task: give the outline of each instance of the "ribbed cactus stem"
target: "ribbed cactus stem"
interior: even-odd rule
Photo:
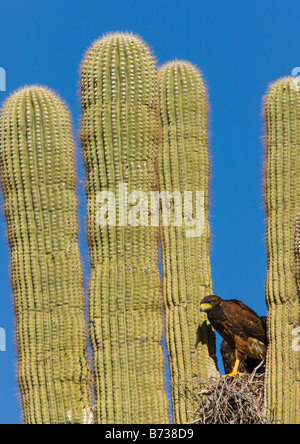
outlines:
[[[298,298],[300,301],[300,208],[296,216],[295,228],[294,241],[293,249],[294,247],[294,272],[296,287]]]
[[[3,106],[0,117],[0,172],[11,257],[11,276],[14,298],[18,355],[18,376],[25,422],[29,424],[68,423],[82,423],[91,419],[91,393],[87,354],[82,268],[78,244],[78,233],[74,147],[68,110],[57,95],[45,88],[32,86],[22,89],[11,95]]]
[[[90,304],[90,335],[94,355],[95,405],[96,420],[100,423],[168,423],[168,408],[164,382],[164,357],[162,345],[163,323],[163,302],[158,267],[158,227],[130,225],[129,213],[138,202],[130,201],[129,197],[132,192],[144,192],[149,198],[149,192],[155,189],[155,163],[158,146],[158,122],[157,77],[154,59],[149,50],[141,39],[131,34],[118,33],[109,35],[97,41],[87,53],[83,63],[81,81],[83,114],[81,136],[87,175],[86,187],[88,208],[88,236],[91,259]],[[109,208],[113,214],[105,224],[101,223],[99,213],[104,203],[101,197],[105,191],[109,192]],[[150,204],[146,209],[146,220],[150,214]]]
[[[288,423],[298,423],[300,419],[300,352],[294,347],[295,341],[294,333],[299,329],[300,322],[299,317],[299,293],[297,289],[298,271],[298,239],[299,227],[296,221],[300,206],[300,81],[296,78],[284,78],[271,85],[265,101],[266,139],[265,186],[265,201],[267,217],[267,235],[268,273],[266,285],[266,299],[269,311],[268,326],[270,344],[268,349],[266,386],[267,402],[268,409],[272,410],[276,419]]]
[[[211,327],[206,324],[204,315],[199,312],[200,301],[203,297],[212,293],[212,284],[210,260],[210,229],[208,217],[209,197],[210,165],[208,146],[208,105],[206,88],[198,69],[188,62],[176,61],[164,65],[159,72],[159,91],[160,111],[163,129],[162,136],[162,150],[159,161],[160,191],[181,192],[182,205],[178,202],[171,205],[170,226],[162,227],[163,283],[166,317],[166,331],[171,375],[174,421],[178,423],[184,423],[194,418],[188,412],[195,411],[190,393],[193,389],[193,383],[201,381],[206,382],[211,376],[218,376],[215,362],[215,339]],[[193,206],[193,213],[187,217],[185,192],[192,192]],[[192,217],[197,220],[201,223],[201,230],[196,233],[196,226],[190,225]],[[196,215],[197,191],[203,199]],[[180,227],[175,215],[179,209],[183,223]]]

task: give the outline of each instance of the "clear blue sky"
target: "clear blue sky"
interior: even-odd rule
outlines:
[[[1,3],[0,30],[0,67],[5,68],[7,76],[7,92],[0,92],[0,103],[15,89],[27,84],[44,84],[57,91],[69,104],[73,117],[74,128],[78,131],[80,118],[79,87],[79,67],[83,54],[95,39],[110,31],[131,31],[142,36],[154,50],[160,65],[174,58],[186,59],[198,65],[203,72],[209,88],[211,108],[211,147],[213,168],[211,197],[212,261],[214,292],[226,299],[233,298],[241,299],[262,315],[266,314],[264,291],[266,275],[265,220],[263,205],[262,171],[263,165],[263,139],[262,100],[269,83],[283,76],[290,75],[293,68],[300,65],[300,0],[138,0],[62,0],[58,2],[42,0],[11,0]],[[0,224],[0,278],[1,286],[0,309],[0,327],[5,328],[7,335],[7,352],[0,352],[0,423],[17,423],[21,421],[20,405],[16,380],[16,359],[14,339],[14,321],[11,290],[9,280],[9,252],[7,243],[5,222],[1,213]],[[82,181],[80,187],[80,215],[84,225],[85,201]],[[81,245],[85,266],[88,271],[88,255],[83,231],[81,232]],[[83,182],[83,169],[79,164],[80,178]]]

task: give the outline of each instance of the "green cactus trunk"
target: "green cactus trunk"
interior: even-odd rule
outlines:
[[[161,234],[163,261],[163,287],[166,316],[166,332],[172,384],[173,412],[175,423],[185,423],[194,418],[189,412],[196,410],[189,395],[193,389],[193,383],[201,381],[207,382],[210,377],[219,376],[216,366],[215,351],[215,338],[211,327],[206,324],[205,315],[199,312],[200,301],[203,297],[212,293],[212,285],[210,259],[210,230],[208,218],[210,169],[208,146],[208,106],[206,89],[200,74],[196,67],[187,62],[175,61],[162,67],[159,73],[159,90],[160,110],[163,130],[161,155],[159,161],[160,191],[171,193],[180,191],[181,197],[175,195],[174,203],[170,205],[170,226],[163,226]],[[186,191],[192,192],[193,206],[193,213],[189,214],[187,203]],[[199,221],[198,233],[192,223],[192,216]],[[197,191],[204,200],[197,202]],[[167,204],[163,206],[163,211],[167,209]],[[198,215],[195,206],[198,202]],[[179,227],[181,218],[184,223]]]
[[[298,260],[297,235],[299,227],[295,230],[296,218],[300,208],[300,80],[293,78],[284,78],[272,85],[266,97],[265,106],[266,134],[265,195],[265,201],[267,217],[267,235],[268,273],[266,285],[266,299],[269,311],[268,326],[270,343],[268,350],[266,384],[267,406],[273,413],[276,419],[288,423],[300,423],[300,379],[299,375],[300,363],[300,353],[294,346],[295,332],[299,331],[299,289],[297,292],[297,282],[298,278],[297,267]]]
[[[83,117],[82,122],[82,143],[87,174],[86,188],[88,204],[88,236],[91,259],[90,306],[90,335],[94,355],[95,405],[96,421],[100,423],[168,423],[168,405],[164,382],[164,357],[162,345],[163,323],[163,302],[158,267],[158,228],[140,225],[142,217],[135,207],[139,196],[129,195],[134,192],[143,192],[147,194],[155,189],[155,163],[158,141],[157,73],[153,57],[141,39],[131,34],[111,34],[96,42],[87,53],[83,64],[81,81]],[[107,221],[101,220],[101,213],[105,201],[109,212]],[[147,221],[150,205],[142,212]],[[108,190],[107,201],[103,195]],[[120,184],[126,184],[121,192]],[[114,213],[114,202],[118,207]],[[132,226],[134,218],[137,226]],[[127,217],[130,211],[132,218]]]
[[[87,359],[86,330],[84,312],[83,275],[78,243],[78,234],[74,143],[72,137],[69,113],[59,98],[48,89],[39,87],[27,87],[13,94],[4,104],[0,117],[0,171],[11,256],[11,274],[16,320],[16,334],[18,353],[18,376],[25,422],[31,424],[83,423],[91,421],[91,396],[90,377]]]
[[[293,249],[294,247],[294,273],[295,277],[296,289],[298,297],[298,300],[300,300],[300,209],[298,209],[298,213],[296,217],[295,227],[294,242]],[[300,330],[300,326],[298,326],[298,333]],[[295,331],[295,335],[296,337],[296,333]],[[300,338],[300,334],[298,337]]]

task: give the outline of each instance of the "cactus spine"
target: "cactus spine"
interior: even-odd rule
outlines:
[[[118,33],[109,35],[97,41],[87,53],[83,63],[81,81],[83,114],[81,136],[87,175],[86,188],[88,204],[88,236],[91,259],[90,304],[90,335],[94,355],[95,403],[96,421],[100,423],[168,423],[168,408],[164,382],[164,360],[162,344],[163,324],[163,302],[158,267],[158,228],[126,224],[127,213],[121,203],[122,198],[129,210],[133,209],[129,201],[130,192],[148,192],[155,189],[155,164],[158,136],[157,74],[153,57],[141,39],[131,34]],[[117,211],[107,224],[99,224],[99,214],[102,191],[107,191],[115,196],[117,204]],[[122,183],[127,187],[122,196],[119,188]]]
[[[90,418],[91,394],[87,357],[82,268],[78,244],[77,204],[75,190],[76,184],[74,150],[69,114],[59,97],[48,89],[40,87],[26,87],[13,94],[4,104],[0,117],[0,171],[11,256],[11,273],[16,319],[18,358],[18,376],[25,422],[29,424],[54,423],[82,423]]]
[[[299,325],[299,291],[297,287],[298,274],[296,269],[298,260],[297,235],[299,227],[295,230],[295,224],[300,205],[300,86],[299,79],[291,78],[284,78],[274,83],[267,94],[265,102],[266,137],[265,190],[265,201],[267,217],[267,236],[268,270],[266,286],[266,299],[269,311],[269,318],[268,322],[270,343],[268,349],[266,390],[268,408],[274,410],[276,419],[280,420],[286,423],[295,423],[300,421],[300,401],[299,352],[293,346],[293,333]]]
[[[184,423],[193,418],[187,413],[194,410],[188,396],[182,397],[184,386],[187,392],[194,387],[186,382],[207,381],[209,377],[218,375],[215,363],[215,341],[213,331],[204,323],[205,317],[199,311],[200,300],[205,296],[212,293],[212,285],[210,261],[210,230],[208,218],[210,169],[208,146],[208,108],[206,88],[197,68],[188,62],[176,61],[164,65],[159,72],[159,96],[162,125],[162,150],[159,161],[160,190],[169,192],[180,191],[183,197],[185,191],[193,191],[194,204],[197,190],[204,193],[204,227],[203,233],[195,237],[188,237],[186,231],[187,226],[174,226],[176,204],[173,205],[171,215],[171,227],[162,227],[163,279],[163,288],[166,311],[166,332],[171,374],[174,422]]]

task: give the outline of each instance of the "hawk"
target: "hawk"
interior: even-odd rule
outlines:
[[[205,312],[211,325],[222,337],[227,343],[230,349],[235,350],[235,362],[232,370],[227,376],[234,376],[239,374],[240,365],[247,357],[261,360],[265,360],[267,349],[267,336],[264,321],[250,308],[242,302],[235,299],[225,300],[215,295],[211,295],[204,298],[200,304],[200,311]]]

